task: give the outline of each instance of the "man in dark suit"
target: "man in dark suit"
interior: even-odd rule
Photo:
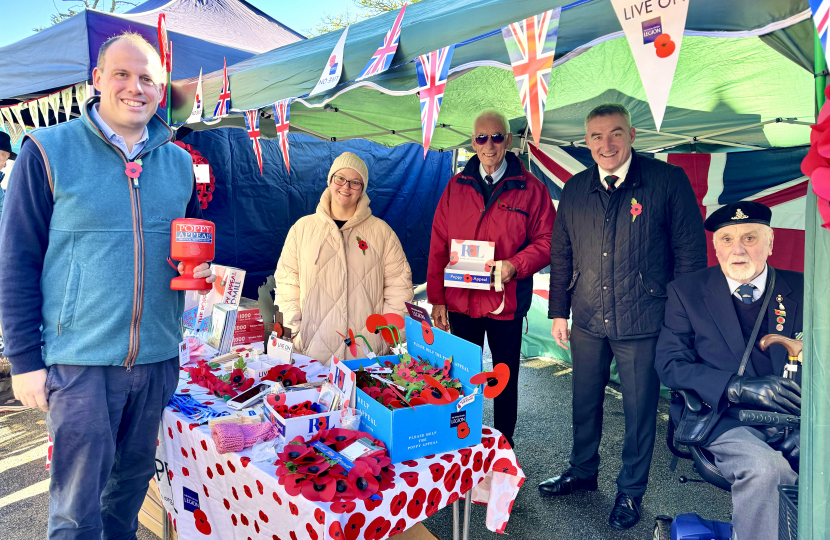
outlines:
[[[561,347],[571,340],[573,367],[573,445],[569,469],[539,485],[540,495],[566,495],[579,490],[596,490],[605,388],[609,380],[611,359],[616,358],[622,389],[625,418],[625,436],[622,452],[622,468],[617,479],[618,493],[608,523],[616,529],[630,529],[640,518],[640,504],[647,485],[655,438],[659,381],[653,366],[654,350],[662,322],[668,282],[682,275],[705,268],[707,258],[702,216],[690,183],[682,168],[634,154],[631,147],[636,135],[626,108],[619,104],[606,104],[596,107],[587,117],[585,140],[597,165],[571,177],[563,189],[551,240],[551,258],[549,316],[553,321],[551,334]],[[572,312],[572,326],[569,334],[567,321]]]
[[[714,455],[717,466],[724,478],[732,484],[733,526],[738,539],[773,540],[778,538],[778,484],[795,484],[800,441],[798,429],[788,434],[741,425],[736,417],[725,412],[729,408],[761,409],[800,415],[800,372],[787,367],[787,353],[784,347],[775,346],[762,351],[757,343],[767,334],[778,334],[792,338],[802,331],[803,304],[803,274],[774,269],[775,280],[766,314],[760,312],[772,272],[765,260],[772,253],[774,236],[770,226],[771,209],[759,203],[744,201],[724,206],[711,214],[704,224],[712,232],[719,265],[683,277],[669,284],[664,324],[658,340],[655,366],[663,384],[673,389],[693,391],[708,405],[724,412],[702,445]],[[754,326],[760,316],[761,326],[743,375],[737,373]],[[683,409],[679,399],[671,408],[672,421],[677,425]]]

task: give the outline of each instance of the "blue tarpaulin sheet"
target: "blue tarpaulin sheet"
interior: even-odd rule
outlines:
[[[425,282],[432,220],[437,203],[452,173],[452,153],[430,151],[425,160],[421,145],[409,144],[389,148],[364,140],[329,142],[300,134],[289,134],[291,174],[287,174],[277,140],[261,140],[263,155],[263,172],[261,176],[250,140],[243,129],[223,128],[189,134],[183,141],[191,145],[208,159],[217,181],[212,200],[203,212],[204,218],[213,221],[217,226],[216,263],[244,269],[247,273],[243,291],[244,297],[257,298],[257,288],[274,272],[289,228],[301,217],[314,213],[327,183],[328,171],[334,159],[343,152],[354,152],[366,162],[369,172],[367,193],[370,198],[372,213],[387,222],[399,237],[412,270],[414,283]]]

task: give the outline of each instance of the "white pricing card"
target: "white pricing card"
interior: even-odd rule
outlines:
[[[187,364],[190,360],[190,347],[189,340],[186,339],[179,344],[179,356],[180,366]]]
[[[276,332],[272,332],[268,344],[267,354],[286,363],[292,363],[293,343],[279,338]]]
[[[205,164],[194,164],[193,166],[196,179],[196,183],[210,183],[210,174],[209,165]]]

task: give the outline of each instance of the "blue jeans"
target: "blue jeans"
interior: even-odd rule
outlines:
[[[179,368],[178,357],[162,362],[132,366],[131,371],[119,366],[90,366],[54,365],[48,368],[46,387],[50,393],[48,398],[49,410],[46,415],[47,428],[53,442],[51,469],[48,533],[49,539],[135,539],[138,525],[137,517],[155,469],[155,456],[159,424],[163,411],[177,387]]]

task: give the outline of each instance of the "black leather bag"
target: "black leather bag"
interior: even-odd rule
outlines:
[[[675,392],[684,398],[685,404],[682,410],[680,420],[675,430],[674,437],[674,443],[688,446],[699,446],[704,443],[726,409],[717,410],[711,406],[703,402],[696,392],[689,390],[676,390]],[[775,269],[768,266],[769,272],[768,282],[761,309],[744,353],[737,375],[742,376],[744,372],[758,334],[770,300],[775,283]]]

